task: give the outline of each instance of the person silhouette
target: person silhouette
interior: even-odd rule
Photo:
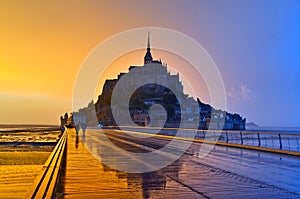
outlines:
[[[78,148],[79,142],[79,138],[78,134],[76,134],[75,147],[77,150]]]
[[[83,130],[83,135],[85,135],[85,132],[87,127],[85,123],[83,123],[82,125],[81,123],[82,132]]]
[[[75,124],[76,135],[78,135],[80,128],[80,124]]]

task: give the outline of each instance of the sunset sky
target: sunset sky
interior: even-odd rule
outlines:
[[[176,30],[191,37],[204,47],[213,59],[220,70],[226,88],[228,112],[237,112],[251,121],[263,126],[300,126],[300,24],[300,1],[252,0],[207,1],[197,0],[182,1],[176,0],[155,1],[125,0],[74,1],[49,1],[29,0],[25,1],[9,0],[0,1],[0,124],[59,124],[59,116],[65,112],[72,110],[72,94],[75,79],[82,63],[92,50],[103,41],[120,32],[139,27],[162,27]],[[130,55],[116,62],[107,78],[115,78],[119,72],[125,72],[129,64],[136,65],[142,65],[144,52],[136,52],[139,57]],[[153,49],[152,55],[174,65],[178,62],[166,53]],[[208,102],[208,98],[203,93],[202,100]],[[145,32],[145,48],[147,37]]]

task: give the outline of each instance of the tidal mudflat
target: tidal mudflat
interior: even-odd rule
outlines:
[[[61,134],[59,131],[53,129],[41,128],[27,127],[26,129],[18,128],[1,129],[0,134],[0,198],[23,198],[39,173],[54,147]]]

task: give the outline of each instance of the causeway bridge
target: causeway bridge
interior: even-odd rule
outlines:
[[[202,131],[196,132],[194,141],[184,137],[174,137],[173,132],[177,129],[165,129],[165,133],[159,134],[154,134],[154,129],[123,127],[127,130],[120,130],[115,128],[95,129],[89,129],[84,133],[79,131],[78,135],[75,129],[66,129],[25,198],[167,198],[300,198],[300,155],[297,135],[284,134],[268,132],[263,133],[253,132],[225,132]],[[112,147],[106,143],[108,139],[121,150],[145,154],[159,150],[163,147],[168,147],[163,153],[159,154],[162,159],[171,157],[182,149],[179,147],[190,141],[190,146],[180,156],[165,167],[147,172],[129,172],[112,168],[107,163],[112,163],[122,168],[131,165],[134,169],[133,158],[127,153],[120,155],[114,153]],[[160,159],[148,162],[139,160],[139,164],[151,167]],[[205,145],[212,146],[205,156],[201,156]],[[218,139],[212,140],[217,133]],[[174,145],[168,145],[172,139]],[[184,130],[189,134],[189,129]],[[143,137],[144,133],[149,137]]]

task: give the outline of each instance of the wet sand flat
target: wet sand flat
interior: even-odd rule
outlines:
[[[47,126],[25,125],[0,125],[0,198],[23,198],[30,187],[41,170],[44,164],[53,150],[61,134],[61,133],[56,126]]]
[[[42,165],[0,165],[0,198],[4,199],[5,198],[10,198],[14,199],[19,198],[23,198],[33,182],[36,177],[42,168]]]
[[[13,151],[7,152],[0,152],[0,198],[23,198],[42,168],[43,165],[47,159],[51,152],[11,152]]]

